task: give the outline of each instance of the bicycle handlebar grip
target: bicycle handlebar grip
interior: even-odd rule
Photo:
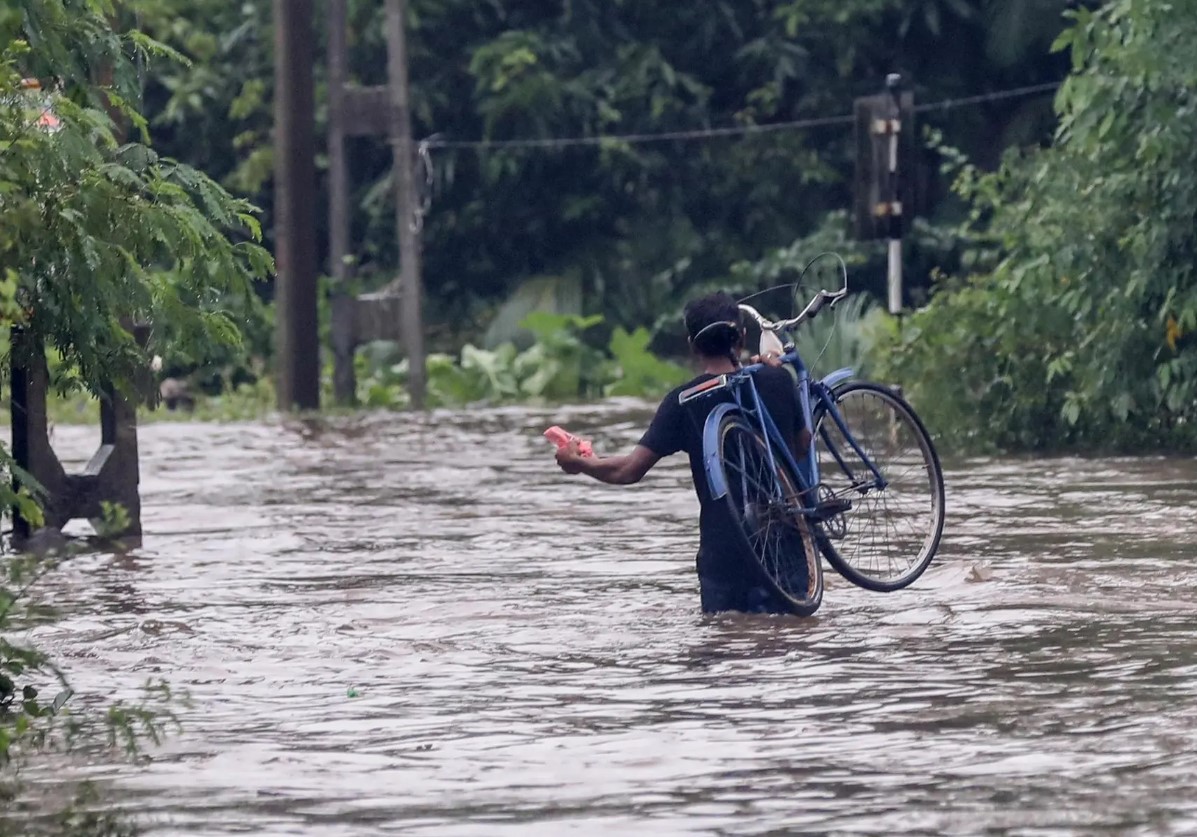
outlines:
[[[808,316],[812,319],[816,316],[825,304],[828,297],[821,291],[813,303]]]
[[[577,441],[580,455],[587,457],[594,455],[591,442],[575,435],[558,426],[554,425],[545,430],[543,434],[548,440],[555,444],[558,449],[565,448],[570,442]]]

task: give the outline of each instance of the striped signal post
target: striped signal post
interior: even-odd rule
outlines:
[[[884,135],[887,139],[886,170],[889,195],[887,269],[888,306],[891,314],[899,314],[902,308],[902,235],[904,223],[899,166],[899,144],[902,134],[902,115],[898,98],[901,82],[899,74],[889,74],[886,79],[886,88],[890,99],[889,118],[884,123]]]
[[[912,172],[915,152],[914,137],[914,105],[912,93],[902,90],[902,79],[897,73],[886,77],[885,92],[856,100],[855,109],[857,155],[854,218],[856,238],[863,240],[887,239],[887,304],[891,313],[899,314],[903,306],[903,237],[910,218],[917,212],[915,182]]]

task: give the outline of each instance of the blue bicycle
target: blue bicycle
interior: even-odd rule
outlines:
[[[758,393],[752,375],[762,367],[754,364],[695,386],[679,394],[681,404],[721,392],[731,394],[708,413],[703,430],[705,470],[712,498],[724,500],[763,578],[799,615],[811,615],[822,603],[823,581],[820,554],[846,579],[868,590],[889,592],[909,586],[926,570],[938,549],[944,522],[944,486],[941,466],[930,436],[910,405],[890,387],[852,380],[852,369],[841,369],[818,380],[812,379],[789,333],[827,307],[832,308],[848,294],[845,270],[843,287],[835,292],[820,290],[796,318],[772,322],[743,302],[739,309],[759,325],[763,342],[782,346],[781,361],[793,372],[806,425],[812,431],[808,449],[798,451],[780,433]]]

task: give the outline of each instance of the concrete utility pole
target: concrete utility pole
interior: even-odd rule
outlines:
[[[316,194],[313,69],[315,58],[312,0],[273,0],[275,39],[275,114],[276,316],[277,403],[280,409],[318,409],[320,368],[317,305],[317,275],[315,229]]]
[[[386,0],[386,35],[388,51],[388,84],[392,113],[391,137],[396,185],[397,221],[401,265],[400,292],[402,337],[409,366],[409,390],[412,406],[420,410],[424,404],[426,383],[421,304],[421,243],[414,221],[417,209],[413,178],[414,159],[411,126],[406,36],[406,0]]]

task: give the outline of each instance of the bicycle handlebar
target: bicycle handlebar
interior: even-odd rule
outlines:
[[[752,306],[742,303],[738,306],[740,310],[752,317],[763,331],[777,332],[792,328],[809,319],[813,319],[825,305],[829,304],[833,307],[848,294],[848,289],[846,285],[834,293],[822,288],[802,311],[794,318],[774,322],[769,320],[762,315]]]

